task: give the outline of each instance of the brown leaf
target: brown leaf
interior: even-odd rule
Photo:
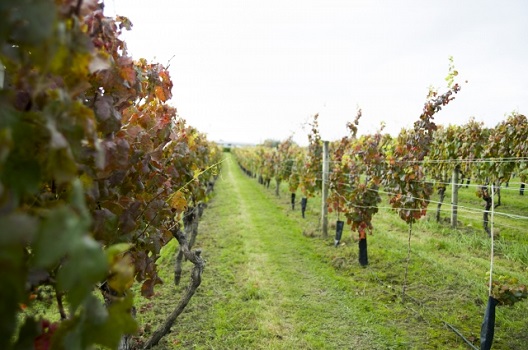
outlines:
[[[167,96],[166,98],[163,88],[159,86],[156,86],[155,89],[155,94],[157,98],[164,102],[167,100]]]
[[[157,283],[158,284],[156,280],[150,279],[146,279],[148,280],[144,281],[141,287],[141,295],[144,297],[149,298],[153,296],[154,294],[154,287]]]
[[[122,78],[130,84],[130,85],[134,85],[136,82],[136,73],[133,67],[131,66],[127,66],[122,68],[121,69],[120,74]]]
[[[96,116],[99,122],[98,124],[99,130],[106,134],[118,131],[121,126],[121,119],[120,115],[114,107],[113,105],[114,101],[112,96],[104,96],[98,97],[95,103],[95,108]]]

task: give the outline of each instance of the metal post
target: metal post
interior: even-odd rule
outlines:
[[[452,206],[451,217],[451,225],[452,229],[457,227],[457,218],[458,214],[457,211],[458,203],[459,175],[460,169],[459,171],[459,166],[456,166],[453,171],[452,176],[452,195],[451,202]]]
[[[323,141],[323,155],[322,178],[322,229],[324,239],[328,236],[328,207],[327,203],[328,193],[328,186],[329,164],[329,141]]]

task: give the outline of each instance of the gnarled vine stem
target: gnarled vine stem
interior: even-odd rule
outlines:
[[[177,225],[172,231],[173,236],[177,239],[180,245],[180,249],[187,260],[191,261],[194,266],[191,275],[190,282],[184,294],[176,307],[161,326],[156,330],[148,341],[144,344],[143,349],[149,349],[157,344],[170,330],[177,318],[183,311],[201,283],[201,277],[205,264],[204,260],[201,257],[201,250],[197,250],[191,251],[186,238],[179,225]]]

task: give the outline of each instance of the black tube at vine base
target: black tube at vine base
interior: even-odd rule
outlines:
[[[361,266],[367,266],[368,264],[367,244],[367,239],[366,237],[364,238],[359,240],[359,262]]]
[[[301,205],[302,217],[305,218],[305,213],[307,205],[307,198],[305,197],[304,196],[301,200]]]
[[[481,329],[480,339],[481,345],[481,350],[490,350],[492,345],[494,336],[495,320],[495,311],[497,304],[498,306],[499,301],[491,296],[489,296],[484,318]]]
[[[344,225],[344,221],[338,220],[336,223],[336,233],[335,237],[334,246],[337,247],[340,242],[342,235]]]

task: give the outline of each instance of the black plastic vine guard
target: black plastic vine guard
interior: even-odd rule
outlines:
[[[342,235],[344,225],[344,221],[338,220],[336,223],[336,232],[334,246],[337,247],[340,242]]]
[[[295,193],[291,193],[291,202],[292,210],[296,209],[295,208],[295,199],[296,195]]]
[[[302,217],[305,218],[305,213],[307,205],[307,198],[303,197],[301,200],[301,205]]]
[[[367,244],[367,239],[366,237],[364,238],[359,240],[359,262],[361,266],[367,266],[368,264]]]
[[[495,320],[495,314],[496,306],[498,305],[499,301],[491,296],[489,296],[484,318],[481,329],[480,340],[481,346],[481,350],[490,350],[491,348],[494,336]]]

